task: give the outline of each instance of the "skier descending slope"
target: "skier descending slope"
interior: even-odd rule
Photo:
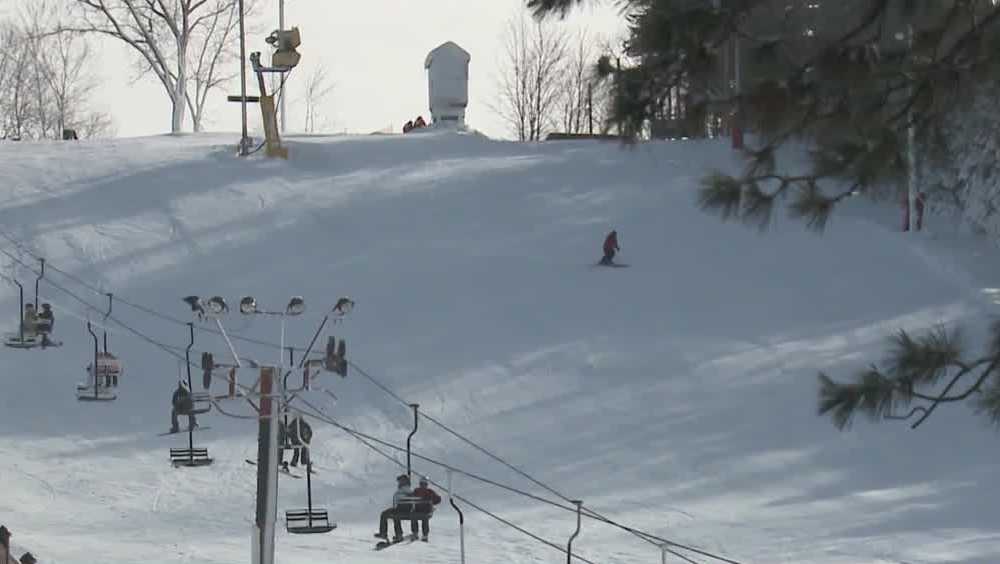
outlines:
[[[603,246],[603,251],[604,255],[599,264],[607,266],[614,265],[613,260],[616,251],[621,251],[618,243],[616,230],[612,230],[606,237]]]

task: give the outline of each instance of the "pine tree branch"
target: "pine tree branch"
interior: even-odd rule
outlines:
[[[963,393],[956,396],[950,396],[947,395],[951,388],[957,384],[959,380],[969,373],[969,370],[963,370],[958,373],[945,388],[940,396],[934,400],[923,415],[915,422],[911,425],[911,429],[915,429],[927,419],[941,403],[962,401],[968,398],[973,393],[979,390],[984,382],[996,368],[1000,359],[1000,355],[992,359],[987,367],[972,386]]]

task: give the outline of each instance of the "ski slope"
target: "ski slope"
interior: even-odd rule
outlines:
[[[898,212],[859,200],[848,203],[821,237],[780,216],[767,233],[721,222],[694,207],[698,179],[711,167],[734,169],[739,164],[723,141],[661,142],[625,149],[615,144],[583,142],[512,144],[470,134],[428,132],[417,135],[291,138],[289,162],[233,158],[233,134],[0,145],[0,229],[73,278],[182,322],[191,319],[183,295],[225,296],[235,312],[223,320],[228,332],[274,343],[281,337],[277,319],[235,313],[239,296],[254,295],[263,308],[281,309],[293,294],[305,297],[307,313],[287,323],[287,342],[303,347],[338,296],[350,296],[357,304],[349,319],[324,333],[348,339],[349,359],[393,392],[556,490],[621,523],[743,563],[984,563],[1000,561],[1000,492],[990,486],[1000,464],[996,432],[963,406],[942,409],[921,429],[859,421],[845,434],[815,414],[818,369],[841,378],[879,358],[892,331],[962,323],[972,344],[993,311],[1000,276],[991,247],[937,227],[914,236],[898,233]],[[186,445],[186,434],[165,438],[179,360],[152,343],[187,346],[187,327],[116,302],[113,315],[142,336],[109,322],[111,347],[126,364],[116,403],[80,404],[73,394],[94,349],[84,324],[87,309],[64,289],[103,311],[102,295],[49,268],[39,293],[55,306],[59,350],[0,350],[0,520],[14,532],[14,542],[46,563],[248,563],[254,506],[256,423],[212,413],[199,419],[213,428],[194,435],[216,461],[204,469],[173,469],[167,449]],[[329,509],[339,528],[329,535],[291,536],[278,526],[278,562],[451,563],[459,561],[457,516],[445,501],[432,522],[431,540],[372,553],[379,512],[389,504],[400,468],[343,432],[314,419],[315,504]],[[319,384],[337,397],[314,391],[305,398],[337,421],[396,444],[404,444],[413,419],[410,411],[353,369],[346,379],[327,373]],[[563,547],[576,526],[573,514],[458,475],[457,493],[535,534]],[[467,561],[485,564],[551,562],[566,556],[465,505]],[[552,500],[553,495],[424,420],[412,444],[418,453]],[[609,525],[585,519],[573,552],[599,564],[659,563],[660,549]],[[620,233],[622,269],[595,268],[603,235],[613,227]],[[305,481],[280,478],[278,512],[305,506]],[[5,283],[0,305],[4,330],[16,329],[17,288]],[[274,363],[283,354],[276,348],[236,340],[240,355]],[[206,349],[228,362],[223,339],[199,330],[192,359]],[[414,469],[444,484],[445,471],[415,459]],[[22,268],[16,272],[32,299],[34,276]],[[35,266],[30,255],[6,241],[3,248]],[[249,406],[234,401],[226,410],[246,416]],[[681,550],[694,563],[714,560]]]

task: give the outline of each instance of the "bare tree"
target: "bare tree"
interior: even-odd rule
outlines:
[[[0,118],[2,122],[2,139],[29,139],[35,137],[32,132],[33,118],[31,107],[33,99],[31,92],[30,70],[32,54],[27,37],[15,24],[7,23],[0,32],[0,37],[4,46],[3,75],[2,89],[0,89]]]
[[[229,46],[226,38],[238,21],[238,0],[71,0],[78,10],[79,20],[75,25],[64,26],[63,30],[98,34],[118,39],[132,48],[139,56],[139,69],[142,74],[151,73],[159,80],[171,102],[171,133],[182,131],[186,107],[192,107],[197,128],[204,118],[204,107],[208,92],[222,83],[226,78],[219,76],[221,63]],[[188,91],[190,80],[196,86],[193,97]]]
[[[239,72],[237,65],[235,69],[230,63],[239,63],[238,34],[239,26],[239,3],[232,0],[216,0],[219,5],[229,4],[228,9],[218,9],[211,11],[201,25],[195,26],[192,30],[192,54],[191,83],[194,92],[187,94],[188,109],[191,113],[193,130],[197,132],[203,130],[207,103],[210,92],[222,86],[234,78]],[[244,5],[245,14],[248,18],[255,13],[258,5],[257,0],[245,0]]]
[[[320,109],[328,95],[333,91],[334,85],[329,82],[328,68],[320,61],[306,81],[305,92],[302,98],[305,106],[305,114],[304,129],[305,133],[313,133],[317,131],[317,121],[321,119],[322,113]]]
[[[98,82],[91,71],[98,66],[87,39],[76,35],[53,31],[52,22],[60,20],[62,6],[51,0],[39,0],[22,6],[17,23],[9,23],[2,33],[5,45],[15,45],[16,57],[4,52],[0,55],[0,115],[8,115],[7,131],[10,135],[25,138],[59,138],[65,128],[81,129],[80,124],[87,123],[92,125],[82,129],[96,133],[108,132],[112,122],[108,115],[88,109],[89,96]]]
[[[565,133],[579,133],[590,132],[591,121],[597,131],[602,130],[608,113],[607,110],[610,99],[609,81],[601,78],[597,72],[597,64],[600,55],[605,54],[607,41],[591,33],[586,29],[580,29],[572,40],[572,44],[568,50],[563,74],[564,80],[559,108],[560,124]]]
[[[508,21],[505,39],[505,48],[498,81],[498,99],[493,109],[508,125],[512,133],[521,141],[538,141],[558,122],[557,111],[563,92],[563,73],[568,54],[569,39],[567,33],[554,22],[530,20],[526,14],[522,13]]]

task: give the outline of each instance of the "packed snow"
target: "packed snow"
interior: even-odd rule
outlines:
[[[41,300],[55,305],[57,349],[0,351],[4,377],[0,394],[0,517],[20,547],[47,563],[249,562],[256,486],[256,423],[211,412],[198,420],[212,428],[194,434],[216,462],[202,469],[171,468],[167,450],[187,445],[187,435],[157,437],[169,428],[170,398],[181,369],[177,359],[149,341],[168,343],[183,355],[187,327],[116,301],[113,316],[143,336],[108,322],[111,349],[126,365],[115,403],[78,403],[74,392],[93,353],[86,308],[63,289],[93,305],[88,318],[101,324],[106,299],[80,282],[183,322],[192,319],[184,295],[225,296],[234,311],[222,320],[228,332],[277,344],[281,335],[277,319],[236,313],[238,297],[253,294],[261,306],[279,310],[293,294],[305,297],[307,312],[287,323],[287,342],[303,348],[337,297],[350,296],[357,304],[350,316],[323,333],[347,339],[349,359],[393,392],[558,491],[626,525],[742,563],[983,563],[1000,561],[1000,492],[989,486],[998,469],[997,432],[964,406],[948,406],[920,428],[861,420],[844,433],[816,414],[818,370],[842,379],[879,358],[894,330],[961,324],[974,347],[1000,293],[992,247],[929,221],[927,232],[900,234],[898,210],[855,199],[839,211],[822,237],[781,216],[765,233],[720,221],[696,208],[697,181],[712,167],[735,170],[740,164],[726,143],[712,140],[646,143],[632,148],[589,141],[527,144],[494,141],[472,133],[427,132],[415,135],[292,137],[289,161],[234,157],[235,136],[215,134],[65,143],[0,144],[0,230],[75,279],[49,268],[40,286]],[[278,562],[459,562],[458,518],[446,500],[431,522],[431,540],[372,552],[379,514],[389,503],[401,468],[334,427],[313,419],[314,503],[329,510],[339,527],[329,535],[289,536],[280,522],[276,541]],[[345,425],[398,445],[406,444],[413,413],[352,368],[346,379],[326,372],[314,390],[305,399]],[[562,547],[576,527],[574,514],[456,475],[455,493]],[[488,564],[552,561],[565,555],[465,505],[467,561]],[[414,452],[552,500],[553,495],[424,420],[413,440]],[[660,562],[660,549],[612,526],[585,518],[573,552],[598,564]],[[595,268],[604,234],[619,231],[624,269]],[[279,478],[279,512],[305,506],[305,480]],[[191,358],[205,350],[228,362],[227,346],[217,335],[199,330]],[[239,354],[267,364],[284,356],[277,348],[237,340]],[[17,287],[7,283],[0,298],[4,330],[16,330]],[[3,258],[5,275],[18,277],[33,300],[35,275]],[[413,470],[444,484],[445,471],[416,459]],[[222,402],[228,413],[251,415],[247,402]],[[5,240],[3,248],[37,268],[30,254]],[[714,562],[706,556],[679,550],[693,562]],[[245,368],[239,380],[252,385],[255,371]]]

